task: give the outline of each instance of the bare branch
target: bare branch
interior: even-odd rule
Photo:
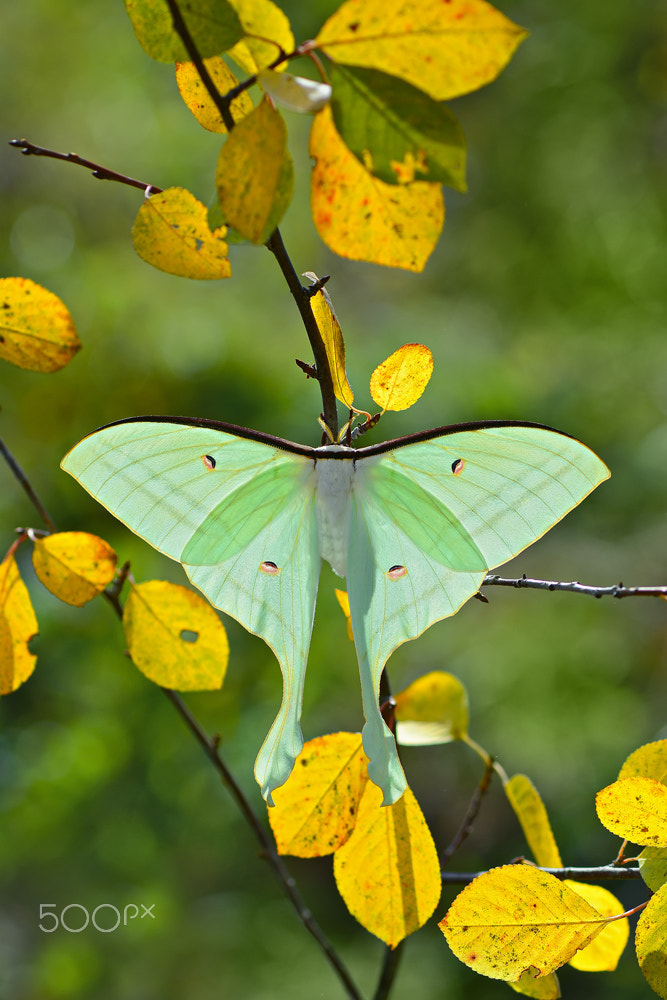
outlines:
[[[492,758],[488,758],[483,775],[473,795],[465,816],[456,834],[441,856],[441,867],[445,866],[453,855],[470,833],[480,808],[484,796],[488,790],[495,768],[495,763]]]
[[[0,439],[0,451],[15,477],[26,493],[50,532],[56,532],[55,525],[50,515],[31,484],[27,476],[11,453],[2,439]]]
[[[583,882],[594,882],[612,880],[641,880],[641,875],[638,867],[618,867],[614,865],[607,865],[598,867],[582,868],[575,867],[561,868],[539,868],[539,870],[552,875],[561,880],[571,879]],[[467,884],[486,872],[463,873],[448,872],[440,872],[443,884]]]
[[[493,586],[512,587],[518,589],[538,589],[552,591],[564,591],[591,596],[598,599],[604,597],[624,598],[629,597],[659,597],[667,600],[667,585],[652,587],[644,586],[626,587],[621,583],[609,586],[597,586],[585,585],[575,581],[571,582],[563,582],[533,579],[524,576],[516,579],[503,578],[489,573],[482,583],[482,586]]]
[[[25,139],[14,139],[9,141],[10,145],[21,150],[24,155],[43,156],[76,164],[92,171],[92,175],[97,179],[115,181],[141,190],[148,193],[156,194],[161,193],[163,189],[111,170],[103,166],[72,153],[62,153],[43,147],[38,146]]]

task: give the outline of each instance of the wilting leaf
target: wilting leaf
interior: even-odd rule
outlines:
[[[627,917],[617,920],[610,920],[603,929],[591,943],[574,955],[569,964],[580,971],[613,971],[616,967],[627,942],[630,929]],[[624,907],[612,893],[603,887],[587,883],[566,880],[565,884],[583,898],[601,914],[605,917],[613,917],[624,913]]]
[[[562,860],[551,827],[545,806],[537,790],[527,776],[518,774],[510,778],[504,786],[505,793],[518,818],[534,858],[539,866],[549,868],[562,868]]]
[[[287,109],[297,113],[314,113],[320,110],[329,100],[331,96],[331,85],[279,71],[263,69],[257,75],[258,82],[275,103]]]
[[[433,912],[440,898],[441,886],[440,870],[434,843],[416,799],[409,787],[394,805],[382,807],[382,790],[367,781],[362,797],[353,834],[334,856],[334,873],[337,886],[350,913],[369,931],[393,948],[408,935],[423,925]]]
[[[354,396],[348,381],[345,369],[345,347],[341,329],[329,298],[324,289],[320,289],[311,299],[311,307],[326,351],[333,382],[334,392],[337,398],[348,408],[352,407]]]
[[[496,78],[527,33],[483,0],[381,0],[346,0],[326,22],[316,38],[317,45],[335,62],[374,68],[404,79],[440,101],[477,89]]]
[[[179,91],[186,105],[203,128],[216,133],[226,133],[227,129],[220,112],[203,83],[193,62],[184,62],[176,64],[176,80]],[[222,58],[217,55],[203,61],[219,94],[224,95],[237,86],[238,81]],[[243,91],[231,102],[230,109],[233,120],[237,122],[252,111],[253,103],[247,91]]]
[[[136,252],[147,262],[158,269],[177,276],[195,279],[213,280],[231,276],[231,266],[227,257],[228,247],[224,239],[226,231],[223,227],[212,232],[208,225],[206,207],[184,188],[171,188],[163,192],[146,198],[139,211],[133,227],[133,241]]]
[[[373,401],[385,410],[399,411],[410,407],[420,398],[431,376],[433,369],[433,361],[431,351],[422,344],[406,344],[391,355],[375,369],[371,377],[370,390]]]
[[[515,983],[528,968],[534,967],[536,975],[545,975],[555,970],[570,959],[578,949],[584,947],[600,932],[606,921],[592,906],[553,876],[527,865],[507,865],[479,875],[455,898],[446,916],[439,925],[455,955],[477,973]]]
[[[213,690],[221,688],[227,666],[229,649],[225,629],[216,613],[202,597],[185,587],[161,581],[150,581],[132,587],[124,608],[123,624],[130,654],[134,663],[148,678],[161,686],[181,691]]]
[[[667,998],[667,886],[663,886],[650,900],[640,916],[637,925],[635,935],[635,944],[638,963],[650,987],[662,998]]]
[[[20,576],[16,562],[13,555],[7,557],[0,565],[0,695],[8,694],[15,690],[32,674],[36,661],[36,656],[29,651],[28,643],[37,634],[38,626],[27,589]]]
[[[655,779],[640,777],[630,777],[616,781],[596,794],[596,810],[601,823],[613,833],[636,844],[655,846],[667,846],[667,787]]]
[[[237,125],[223,146],[217,163],[216,182],[223,214],[227,222],[253,243],[264,243],[279,223],[290,202],[293,188],[293,172],[292,163],[287,147],[286,124],[265,96],[260,104]]]
[[[372,69],[334,67],[331,73],[333,92],[331,105],[335,126],[345,144],[372,174],[389,183],[405,183],[417,180],[440,182],[465,192],[465,138],[456,118],[445,105],[434,100],[422,91],[395,77]]]
[[[275,837],[279,854],[289,854],[301,857],[317,857],[331,853],[344,844],[354,829],[360,799],[367,782],[367,759],[363,751],[360,734],[342,732],[313,739],[305,744],[286,783],[273,792],[275,806],[268,809],[269,820]]]
[[[401,745],[431,745],[445,743],[466,736],[468,723],[468,702],[466,690],[458,679],[452,675],[441,671],[432,671],[420,677],[395,697],[396,738]]]
[[[115,552],[107,542],[96,536],[82,532],[63,532],[36,539],[33,550],[33,565],[37,576],[47,589],[63,602],[80,607],[102,592],[114,577],[117,558]]]
[[[203,57],[215,55],[233,46],[243,36],[243,29],[234,8],[225,0],[179,0],[178,6],[198,52]],[[166,0],[124,0],[126,9],[136,36],[144,51],[153,59],[164,62],[181,62],[190,58],[174,26],[171,14]]]
[[[311,204],[313,219],[319,234],[329,248],[343,257],[421,272],[437,242],[444,222],[444,205],[441,185],[419,181],[405,185],[387,184],[369,173],[344,143],[333,125],[331,110],[328,105],[314,117],[310,135],[310,153],[316,160],[311,177]]]
[[[229,56],[250,75],[254,75],[260,69],[274,62],[281,52],[288,54],[294,50],[295,42],[288,19],[283,10],[270,0],[228,0],[236,10],[246,36],[228,52]]]
[[[65,366],[81,347],[71,315],[59,298],[48,290],[28,279],[22,278],[0,278],[0,357],[19,367],[43,373],[54,372]]]

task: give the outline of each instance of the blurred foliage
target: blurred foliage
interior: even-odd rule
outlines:
[[[418,407],[383,418],[373,440],[458,420],[499,417],[538,420],[578,436],[608,461],[613,477],[549,536],[507,567],[506,573],[624,584],[664,583],[667,444],[667,357],[664,259],[667,138],[667,12],[659,0],[622,4],[507,0],[501,9],[532,33],[496,84],[451,104],[469,139],[469,194],[448,193],[444,237],[422,277],[343,261],[328,253],[314,233],[308,210],[307,121],[288,115],[297,193],[281,229],[297,270],[333,274],[329,286],[347,343],[347,372],[361,407],[373,367],[401,343],[417,339],[433,350],[436,371]],[[340,998],[340,986],[285,901],[231,802],[166,699],[124,658],[120,626],[101,601],[80,610],[63,606],[42,588],[20,552],[40,624],[37,670],[30,682],[0,705],[0,995],[8,1000],[175,1000]],[[61,296],[74,317],[84,348],[67,370],[52,376],[3,367],[0,430],[61,529],[89,530],[108,539],[140,580],[156,577],[183,582],[182,573],[124,530],[57,469],[61,455],[90,429],[125,415],[167,413],[217,417],[310,443],[318,442],[319,396],[292,360],[311,360],[296,311],[272,258],[259,247],[232,247],[232,281],[191,283],[154,271],[133,254],[129,232],[142,195],[58,162],[23,157],[3,142],[0,152],[2,274],[29,277]],[[566,864],[604,863],[618,846],[594,818],[593,798],[635,746],[665,734],[667,635],[662,601],[591,601],[574,595],[486,590],[489,606],[472,601],[456,616],[399,650],[389,665],[396,691],[427,670],[445,669],[461,677],[471,693],[471,732],[505,767],[530,774],[546,802]],[[202,131],[180,100],[171,70],[144,57],[120,4],[27,0],[3,6],[1,35],[3,139],[18,137],[79,154],[159,186],[184,185],[206,203],[212,198],[219,137]],[[280,674],[265,645],[230,622],[230,669],[222,692],[187,697],[206,728],[221,733],[223,753],[258,809],[262,804],[251,774],[254,757],[280,700]],[[304,736],[360,726],[361,712],[353,653],[327,567],[323,573],[305,697]],[[406,770],[440,847],[454,835],[482,768],[463,746],[404,750]],[[393,997],[498,997],[504,986],[474,976],[450,955],[434,922],[410,940]],[[383,947],[349,920],[325,862],[291,862],[309,902],[367,993],[373,988]],[[137,920],[112,934],[39,932],[39,903],[155,904],[155,921]],[[454,866],[465,871],[504,862],[526,848],[500,789],[494,789]],[[629,951],[612,977],[561,972],[564,995],[611,999],[650,994]],[[4,468],[0,512],[8,549],[16,525],[38,525],[32,507]],[[285,4],[298,39],[314,36],[334,3]],[[636,890],[623,885],[618,896],[630,903]]]

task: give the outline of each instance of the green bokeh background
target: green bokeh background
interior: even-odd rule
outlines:
[[[441,243],[420,276],[345,261],[327,252],[309,220],[307,121],[288,114],[297,193],[281,228],[297,270],[331,274],[330,290],[346,336],[349,377],[363,406],[371,369],[401,343],[417,340],[431,346],[437,367],[426,394],[413,409],[383,419],[374,440],[449,422],[491,417],[543,421],[581,438],[607,461],[613,477],[551,534],[507,567],[505,572],[602,584],[665,584],[667,468],[667,343],[665,339],[665,163],[667,156],[667,10],[661,2],[508,2],[501,9],[532,32],[498,82],[453,103],[469,142],[469,194],[446,193],[447,219]],[[145,413],[191,414],[241,423],[307,443],[318,443],[318,393],[293,364],[309,352],[293,303],[270,254],[249,246],[233,247],[231,282],[192,283],[154,271],[135,256],[128,234],[142,195],[68,165],[19,155],[4,142],[16,136],[84,156],[159,186],[183,185],[208,202],[220,139],[201,130],[179,99],[171,69],[143,56],[120,2],[26,0],[0,9],[2,84],[0,247],[3,274],[29,277],[61,296],[74,316],[84,348],[66,371],[45,377],[3,365],[0,431],[62,529],[87,529],[108,538],[139,579],[183,580],[182,572],[125,531],[57,468],[62,454],[92,428],[117,418]],[[78,610],[62,606],[34,579],[27,550],[20,561],[39,618],[38,668],[28,683],[0,705],[0,997],[10,1000],[273,1000],[336,1000],[344,995],[328,966],[294,916],[236,809],[170,704],[128,661],[118,623],[101,601]],[[594,793],[614,779],[625,756],[643,742],[667,736],[665,604],[657,600],[596,601],[571,595],[494,590],[397,652],[389,665],[395,691],[426,670],[449,669],[470,690],[472,734],[511,772],[527,771],[544,795],[565,862],[583,865],[609,862],[619,845],[595,820]],[[279,671],[264,643],[228,622],[232,656],[223,691],[186,699],[208,730],[221,733],[224,757],[261,813],[251,765],[280,701]],[[305,737],[362,725],[356,667],[327,567],[323,573],[304,704]],[[482,768],[463,746],[405,751],[405,767],[441,849],[454,836]],[[507,996],[507,986],[479,978],[456,962],[433,921],[409,941],[393,997],[456,1000]],[[368,996],[372,994],[384,948],[349,917],[333,885],[330,860],[289,863],[309,903]],[[500,790],[494,788],[453,867],[483,869],[527,850]],[[136,920],[112,934],[39,931],[39,904],[154,905],[155,919]],[[591,998],[650,997],[630,945],[616,974],[561,973],[564,995]],[[41,525],[7,468],[0,473],[0,520],[8,549],[15,525]],[[299,40],[314,36],[334,3],[285,4]],[[625,884],[618,893],[628,903],[643,896],[641,888]],[[452,893],[447,892],[435,914],[442,917]]]

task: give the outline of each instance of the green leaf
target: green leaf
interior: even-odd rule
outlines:
[[[223,218],[245,237],[255,243],[264,243],[279,223],[290,202],[293,189],[293,166],[287,147],[287,130],[282,118],[265,96],[259,106],[238,123],[223,146],[217,163],[216,180]]]
[[[214,56],[230,48],[243,37],[244,31],[236,12],[226,0],[179,0],[179,8],[197,49],[202,57]],[[173,25],[172,17],[166,0],[123,0],[137,39],[146,53],[153,59],[164,62],[186,62],[190,57]]]
[[[465,139],[459,123],[444,103],[435,100],[406,81],[374,69],[353,68],[334,65],[330,68],[333,91],[331,103],[335,125],[343,141],[371,173],[388,183],[403,183],[419,180],[440,182],[465,192]]]

